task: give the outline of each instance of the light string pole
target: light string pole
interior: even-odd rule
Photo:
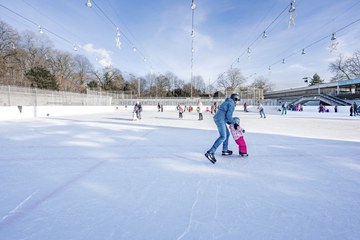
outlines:
[[[195,0],[192,0],[191,8],[192,12],[192,22],[191,39],[191,70],[190,87],[190,98],[194,97],[193,96],[193,73],[194,55],[194,39],[195,35],[194,28],[194,14],[196,7]]]

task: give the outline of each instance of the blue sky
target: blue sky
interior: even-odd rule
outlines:
[[[324,81],[329,81],[332,75],[328,70],[329,63],[333,62],[340,54],[351,56],[356,50],[360,50],[360,24],[358,12],[360,12],[360,0],[339,1],[335,0],[295,0],[295,25],[288,29],[288,23],[290,16],[288,9],[291,0],[256,1],[244,0],[195,0],[196,8],[194,14],[194,53],[193,74],[202,76],[206,84],[216,82],[217,77],[231,67],[239,68],[244,76],[248,77],[248,83],[252,82],[254,77],[263,76],[275,84],[275,89],[281,89],[304,86],[303,77],[313,76],[317,72]],[[83,54],[91,60],[97,70],[105,65],[110,64],[124,72],[142,76],[150,72],[157,73],[172,72],[186,82],[190,82],[191,72],[191,34],[192,22],[191,1],[160,0],[156,1],[136,0],[97,0],[91,9],[85,6],[86,0],[67,1],[63,0],[54,1],[38,0],[0,0],[1,5],[5,6],[26,18],[61,37],[60,38],[46,31],[43,33],[52,40],[56,48],[70,52]],[[8,23],[19,31],[28,30],[38,32],[37,26],[0,6],[0,19]],[[330,51],[331,35],[335,31],[338,43],[336,50]],[[120,31],[121,49],[116,48],[116,26]],[[78,52],[73,51],[73,44],[78,44]],[[262,38],[261,33],[266,30],[267,38]],[[306,54],[300,54],[304,47]],[[250,45],[250,55],[246,52]],[[138,50],[133,52],[134,47]]]

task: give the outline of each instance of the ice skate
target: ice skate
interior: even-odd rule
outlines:
[[[205,156],[211,163],[215,164],[216,160],[214,154],[215,153],[207,152],[206,151]]]
[[[242,157],[248,157],[248,154],[246,153],[239,153],[239,156]]]
[[[230,150],[225,150],[227,151],[222,151],[222,156],[225,156],[232,155],[233,152]]]

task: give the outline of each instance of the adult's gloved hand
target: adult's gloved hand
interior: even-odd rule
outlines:
[[[237,131],[237,128],[240,126],[236,123],[235,122],[234,127]]]

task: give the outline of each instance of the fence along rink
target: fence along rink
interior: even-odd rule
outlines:
[[[151,98],[138,99],[133,97],[133,95],[126,92],[121,92],[113,93],[88,90],[87,93],[78,93],[58,91],[53,91],[34,88],[12,86],[6,85],[0,85],[0,106],[112,106],[125,105],[130,106],[134,105],[136,101],[140,101],[144,105],[148,105],[155,106],[159,103],[165,106],[188,105],[196,106],[200,98]],[[211,106],[214,102],[221,103],[225,98],[201,98],[203,105]],[[246,102],[248,106],[253,105],[257,105],[258,100],[254,98],[252,99],[243,99],[237,104],[240,106]],[[277,100],[269,100],[262,101],[264,105],[273,106],[277,104]]]
[[[51,105],[68,106],[110,106],[112,102],[112,96],[101,92],[94,92],[92,91],[84,94],[80,93],[65,92],[59,91],[52,91],[34,88],[29,88],[13,86],[0,86],[0,106],[47,106]]]

